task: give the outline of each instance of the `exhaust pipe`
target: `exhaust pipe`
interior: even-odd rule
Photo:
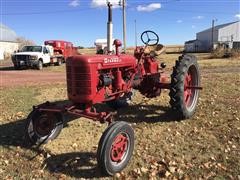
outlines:
[[[112,53],[113,49],[113,30],[112,15],[112,5],[109,1],[108,4],[108,15],[107,30],[107,47],[108,53]]]

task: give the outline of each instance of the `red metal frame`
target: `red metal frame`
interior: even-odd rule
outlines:
[[[70,104],[63,106],[59,106],[56,104],[48,102],[46,102],[32,108],[36,109],[41,112],[49,112],[62,113],[66,113],[74,115],[79,117],[83,117],[91,119],[95,121],[101,121],[99,122],[103,123],[107,122],[110,123],[113,121],[113,117],[114,113],[110,112],[102,112],[98,113],[93,107],[88,107],[83,110],[81,110],[81,108],[76,106],[72,104]]]
[[[134,56],[119,54],[119,47],[121,44],[119,40],[115,40],[116,51],[116,55],[101,55],[89,56],[83,55],[71,57],[67,62],[66,68],[67,72],[67,86],[68,96],[72,103],[63,107],[60,107],[52,103],[47,102],[36,107],[39,111],[52,112],[67,113],[83,117],[89,118],[102,123],[107,122],[111,123],[114,115],[110,112],[97,112],[93,106],[95,104],[118,99],[122,95],[131,91],[132,88],[139,89],[141,92],[146,93],[151,97],[155,97],[161,94],[161,89],[170,89],[171,85],[169,82],[168,78],[164,73],[162,69],[159,69],[159,63],[154,58],[147,54],[144,54],[144,48],[137,47],[135,51]],[[184,92],[185,102],[188,103],[188,96],[190,96],[192,91],[196,89],[201,89],[201,87],[196,87],[192,84],[191,77],[188,73],[185,77],[184,86]]]

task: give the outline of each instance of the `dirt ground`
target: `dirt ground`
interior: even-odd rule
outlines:
[[[40,71],[36,72],[36,70],[28,70],[22,71],[16,70],[6,71],[2,71],[0,70],[1,77],[0,79],[0,83],[2,87],[7,87],[12,86],[12,87],[16,86],[25,85],[40,85],[44,84],[61,83],[65,83],[66,79],[66,75],[63,73],[51,72],[47,72],[43,71],[43,72]]]
[[[235,59],[208,59],[208,54],[197,54],[201,71],[202,89],[196,114],[191,119],[178,122],[170,110],[168,91],[163,91],[160,97],[149,99],[137,92],[130,107],[119,109],[116,119],[130,123],[135,132],[135,147],[133,157],[125,170],[112,178],[117,179],[234,179],[240,179],[240,92],[240,61]],[[98,142],[106,126],[90,120],[83,118],[68,122],[58,138],[38,149],[30,149],[23,146],[24,125],[28,114],[31,110],[32,106],[46,101],[65,102],[67,98],[66,92],[64,67],[49,67],[40,72],[36,70],[9,71],[5,69],[0,71],[4,75],[5,86],[0,89],[0,179],[112,179],[101,175],[97,167],[96,154]],[[28,73],[38,81],[39,72],[47,78],[51,74],[63,79],[53,80],[51,84],[46,84],[40,80],[40,84],[27,79]],[[159,60],[166,62],[169,74],[178,54],[162,55]],[[19,79],[13,87],[9,85],[14,74]],[[27,80],[19,78],[24,74]]]
[[[8,87],[34,85],[40,85],[48,83],[48,84],[57,83],[65,83],[66,81],[66,76],[65,71],[59,72],[51,72],[51,69],[55,68],[53,67],[44,67],[44,70],[40,71],[32,69],[33,70],[26,69],[18,70],[14,70],[12,63],[9,61],[3,62],[5,63],[0,64],[0,83],[1,87]]]

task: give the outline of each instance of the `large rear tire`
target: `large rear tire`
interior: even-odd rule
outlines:
[[[45,112],[41,112],[37,110],[33,110],[28,116],[25,128],[25,142],[30,145],[39,145],[44,144],[51,140],[55,139],[60,133],[63,127],[63,118],[61,114],[59,113]]]
[[[171,76],[171,86],[169,96],[170,94],[170,104],[172,108],[176,113],[177,117],[181,120],[191,118],[194,114],[197,106],[199,95],[199,90],[192,87],[199,87],[200,85],[200,78],[199,67],[195,56],[191,55],[181,55],[176,63],[175,67],[173,68],[173,72]]]
[[[121,122],[115,122],[110,125],[104,132],[99,142],[98,146],[97,157],[98,165],[103,174],[109,175],[113,175],[123,170],[127,165],[131,158],[133,152],[134,146],[134,132],[130,125],[129,125],[125,122],[119,121]]]

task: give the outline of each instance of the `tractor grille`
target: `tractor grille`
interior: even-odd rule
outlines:
[[[75,67],[67,66],[67,77],[68,89],[68,93],[74,95],[74,96],[79,95],[90,95],[91,93],[91,79],[90,68],[85,66],[79,66]]]

